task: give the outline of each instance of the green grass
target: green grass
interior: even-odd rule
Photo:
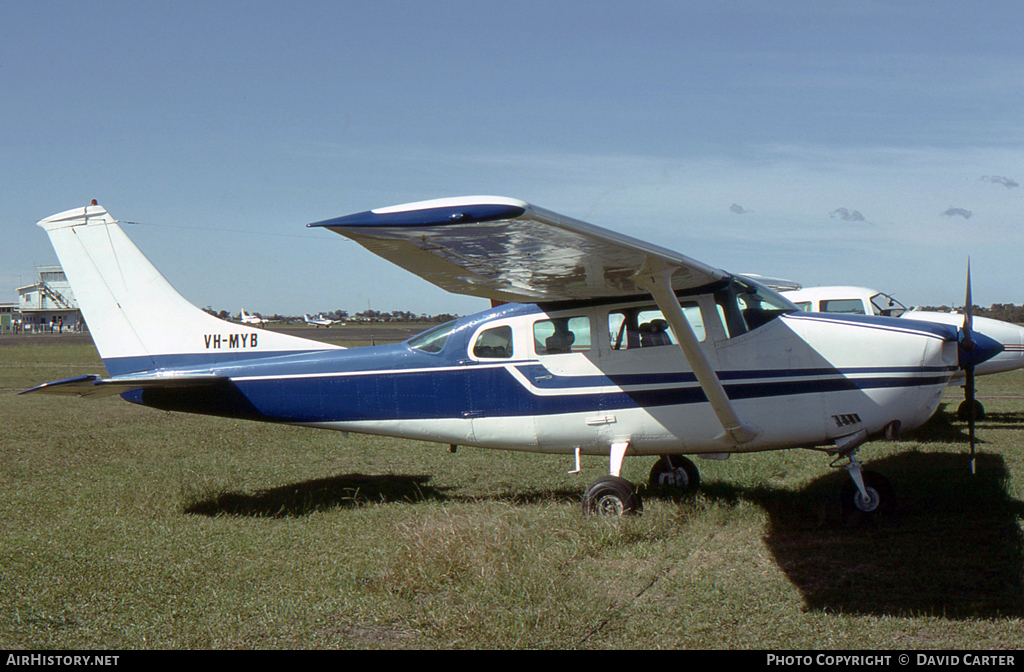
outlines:
[[[644,488],[644,516],[614,520],[583,517],[579,502],[584,487],[606,472],[607,460],[585,458],[583,475],[569,475],[571,458],[461,448],[451,455],[446,446],[153,411],[112,399],[93,401],[12,393],[46,380],[102,370],[92,347],[0,348],[0,648],[755,648],[986,649],[1024,646],[1024,496],[1020,485],[1024,467],[1024,373],[979,378],[979,393],[991,415],[979,425],[983,453],[977,477],[967,474],[965,427],[946,412],[898,443],[871,443],[860,452],[867,466],[889,475],[899,495],[896,511],[879,521],[843,517],[836,494],[847,477],[815,451],[784,451],[699,463],[704,487],[695,497],[681,498]],[[623,476],[643,484],[653,459],[629,458]],[[954,408],[958,389],[946,395]]]

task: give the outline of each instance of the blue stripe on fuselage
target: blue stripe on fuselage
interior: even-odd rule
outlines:
[[[674,372],[596,375],[584,376],[554,376],[543,364],[524,364],[515,367],[531,380],[533,385],[540,389],[572,389],[613,385],[620,387],[696,383],[697,379],[693,372]],[[829,368],[770,370],[752,370],[720,371],[715,375],[728,386],[728,381],[745,381],[778,378],[797,378],[857,375],[872,375],[917,374],[948,375],[955,367],[909,367],[865,367],[841,369]]]
[[[782,316],[788,320],[802,320],[822,322],[840,323],[878,330],[915,333],[943,340],[956,340],[958,331],[955,326],[946,324],[920,321],[904,318],[859,315],[853,314],[794,312]]]

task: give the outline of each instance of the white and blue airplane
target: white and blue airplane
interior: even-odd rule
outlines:
[[[952,376],[998,353],[1001,345],[969,329],[880,317],[804,313],[769,288],[658,246],[506,197],[462,197],[394,206],[310,224],[351,238],[369,250],[449,291],[491,299],[496,307],[433,328],[402,343],[350,349],[221,321],[188,304],[166,281],[100,205],[78,208],[41,220],[80,303],[108,376],[87,375],[46,383],[24,392],[100,396],[117,394],[132,402],[156,408],[472,446],[574,456],[578,472],[581,454],[608,458],[608,473],[585,490],[583,508],[591,513],[624,514],[643,508],[635,486],[619,476],[626,456],[655,456],[651,484],[687,489],[699,483],[699,471],[686,454],[722,460],[732,454],[802,447],[822,450],[846,468],[852,479],[842,494],[846,507],[872,513],[886,507],[891,490],[883,476],[863,470],[856,451],[868,439],[919,426],[933,414]]]
[[[241,309],[239,321],[243,324],[250,324],[258,326],[261,326],[270,322],[270,320],[254,314],[251,315],[246,313],[245,309]]]
[[[321,314],[314,318],[308,314],[304,314],[304,322],[317,328],[322,326],[329,328],[340,321],[338,320],[333,320],[325,317]]]

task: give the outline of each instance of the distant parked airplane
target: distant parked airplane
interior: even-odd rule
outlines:
[[[257,326],[261,326],[271,321],[270,320],[256,315],[250,315],[242,308],[240,321],[244,324],[251,324]]]
[[[305,313],[304,318],[305,323],[312,325],[318,328],[322,326],[329,328],[333,325],[339,323],[341,320],[333,320],[326,318],[321,314],[314,318]]]

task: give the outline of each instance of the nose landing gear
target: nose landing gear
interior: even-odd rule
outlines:
[[[841,500],[844,511],[851,513],[859,512],[865,514],[877,515],[892,509],[895,498],[895,493],[889,481],[879,473],[872,471],[863,471],[860,461],[856,459],[855,450],[841,456],[849,459],[849,463],[845,467],[852,480],[844,486],[841,492]]]

